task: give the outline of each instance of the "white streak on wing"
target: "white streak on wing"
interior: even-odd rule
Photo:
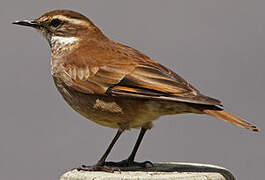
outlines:
[[[75,67],[73,67],[72,72],[72,77],[75,81],[77,76],[77,71]]]
[[[90,71],[88,66],[86,66],[85,71],[85,80],[87,80],[88,79],[90,75]]]
[[[83,80],[84,74],[84,69],[78,69],[77,74],[77,75],[79,79],[79,80]]]

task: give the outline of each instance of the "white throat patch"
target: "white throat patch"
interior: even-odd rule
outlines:
[[[67,54],[71,52],[73,49],[74,48],[78,47],[79,39],[80,38],[74,37],[69,37],[53,36],[49,41],[51,48],[52,54],[55,56],[62,56]]]
[[[61,64],[62,63],[64,58],[61,58],[72,52],[72,50],[78,47],[79,39],[80,38],[74,37],[67,37],[53,36],[47,41],[49,41],[51,48],[52,53],[51,66],[51,71],[53,75],[54,75],[59,72],[61,72],[63,68]]]
[[[71,44],[76,43],[79,39],[75,37],[66,37],[56,36],[52,36],[50,42],[52,47],[54,48],[56,45],[58,49],[58,45],[60,47]]]

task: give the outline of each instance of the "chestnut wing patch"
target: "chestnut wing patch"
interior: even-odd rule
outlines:
[[[126,75],[118,84],[108,89],[108,93],[114,96],[125,96],[129,97],[142,98],[164,100],[177,101],[201,104],[216,105],[220,105],[221,103],[220,101],[203,95],[186,81],[182,78],[173,72],[163,66],[159,64],[153,63],[155,64],[141,65],[135,68],[131,73]]]

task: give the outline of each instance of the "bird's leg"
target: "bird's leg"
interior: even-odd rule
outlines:
[[[148,167],[153,166],[152,162],[148,161],[142,162],[136,162],[134,161],[136,153],[139,147],[144,135],[145,134],[147,129],[143,128],[141,128],[141,130],[135,145],[133,149],[133,150],[128,158],[122,161],[118,162],[105,162],[106,165],[114,167],[128,167],[133,166]]]
[[[77,170],[90,171],[102,171],[113,172],[115,169],[105,166],[105,161],[107,157],[112,149],[114,145],[122,133],[124,131],[119,129],[116,134],[106,151],[100,159],[95,165],[91,166],[82,165],[81,167],[77,168]]]

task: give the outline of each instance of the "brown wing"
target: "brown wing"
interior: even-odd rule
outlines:
[[[157,99],[164,100],[187,102],[201,104],[220,105],[220,101],[201,95],[200,92],[193,87],[182,78],[172,71],[152,60],[138,51],[132,48],[112,42],[113,43],[104,46],[95,44],[86,50],[91,53],[82,58],[76,55],[82,53],[80,49],[71,55],[69,59],[74,60],[65,66],[66,72],[71,79],[71,86],[77,90],[86,93],[116,96],[123,96],[137,98]],[[83,50],[87,48],[82,48]]]
[[[155,62],[150,62],[138,65],[131,73],[126,75],[118,84],[112,87],[108,91],[112,94],[118,96],[130,96],[142,98],[147,98],[165,100],[177,101],[195,103],[201,104],[220,105],[220,101],[203,95],[186,81],[182,78],[170,70],[159,64]]]
[[[101,42],[96,40],[90,40],[89,42],[85,42],[82,44],[70,54],[62,58],[62,62],[61,66],[63,66],[63,72],[59,74],[59,78],[63,80],[67,85],[75,89],[84,93],[97,94],[104,95],[109,88],[118,83],[122,80],[124,76],[132,71],[136,64],[132,61],[128,59],[129,55],[122,53],[115,49],[110,46],[110,43]]]

